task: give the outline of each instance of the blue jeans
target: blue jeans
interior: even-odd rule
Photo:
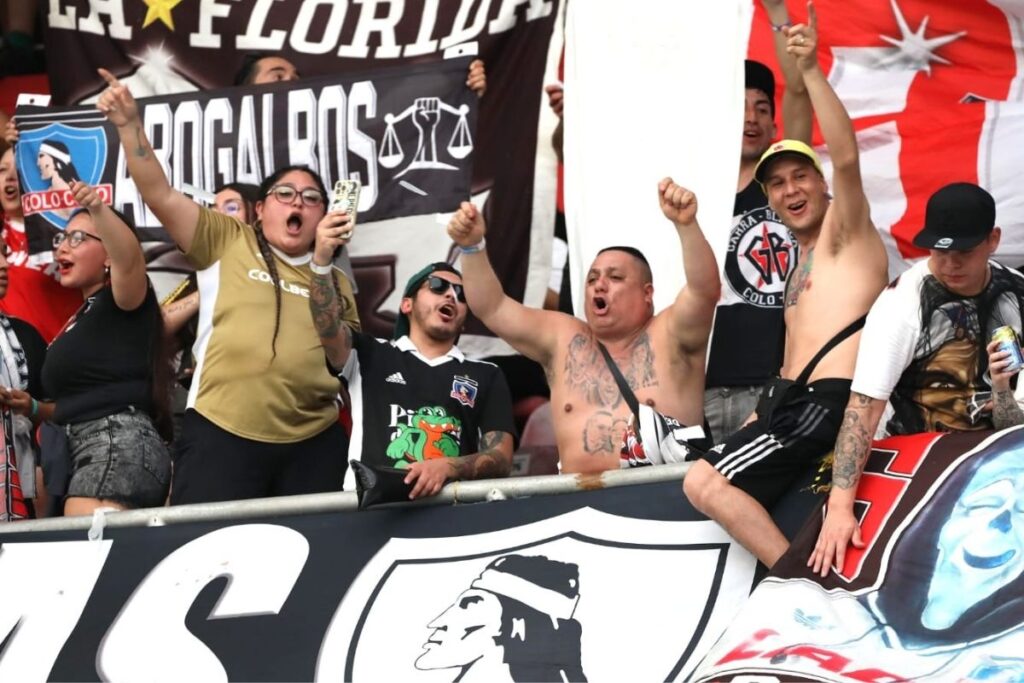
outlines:
[[[718,444],[723,442],[730,436],[739,430],[753,412],[756,406],[761,390],[761,386],[744,386],[742,387],[713,387],[705,390],[704,409],[705,416],[710,426],[713,443]]]

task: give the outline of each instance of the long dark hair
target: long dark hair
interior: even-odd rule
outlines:
[[[276,357],[276,341],[280,327],[281,295],[280,279],[275,258],[263,232],[262,220],[258,218],[253,221],[253,226],[259,250],[267,266],[272,279],[275,293],[275,321],[272,339],[272,354],[271,363]],[[296,171],[303,172],[310,176],[321,193],[323,198],[323,206],[326,213],[327,205],[327,190],[321,178],[309,167],[305,165],[290,165],[278,169],[264,180],[259,187],[257,203],[262,203],[266,201],[270,189],[276,185],[282,177],[291,172]]]

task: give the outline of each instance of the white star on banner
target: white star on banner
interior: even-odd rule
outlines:
[[[936,50],[964,36],[966,31],[926,39],[925,33],[929,17],[926,15],[916,31],[911,31],[896,1],[890,0],[901,35],[899,39],[880,34],[881,39],[894,46],[897,50],[881,60],[877,66],[884,68],[895,67],[902,70],[923,71],[931,76],[931,61],[949,65],[950,61],[935,54]]]

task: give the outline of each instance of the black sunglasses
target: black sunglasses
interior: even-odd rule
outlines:
[[[454,290],[456,298],[460,303],[466,303],[463,284],[455,283],[435,275],[429,277],[426,281],[427,288],[433,293],[438,295],[442,295],[446,293],[450,287]]]

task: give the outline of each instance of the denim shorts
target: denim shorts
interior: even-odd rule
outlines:
[[[156,507],[164,505],[169,488],[171,471],[169,451],[156,430],[152,420],[147,414],[130,409],[129,411],[65,426],[73,471],[66,496],[84,497],[110,500],[130,508]]]

